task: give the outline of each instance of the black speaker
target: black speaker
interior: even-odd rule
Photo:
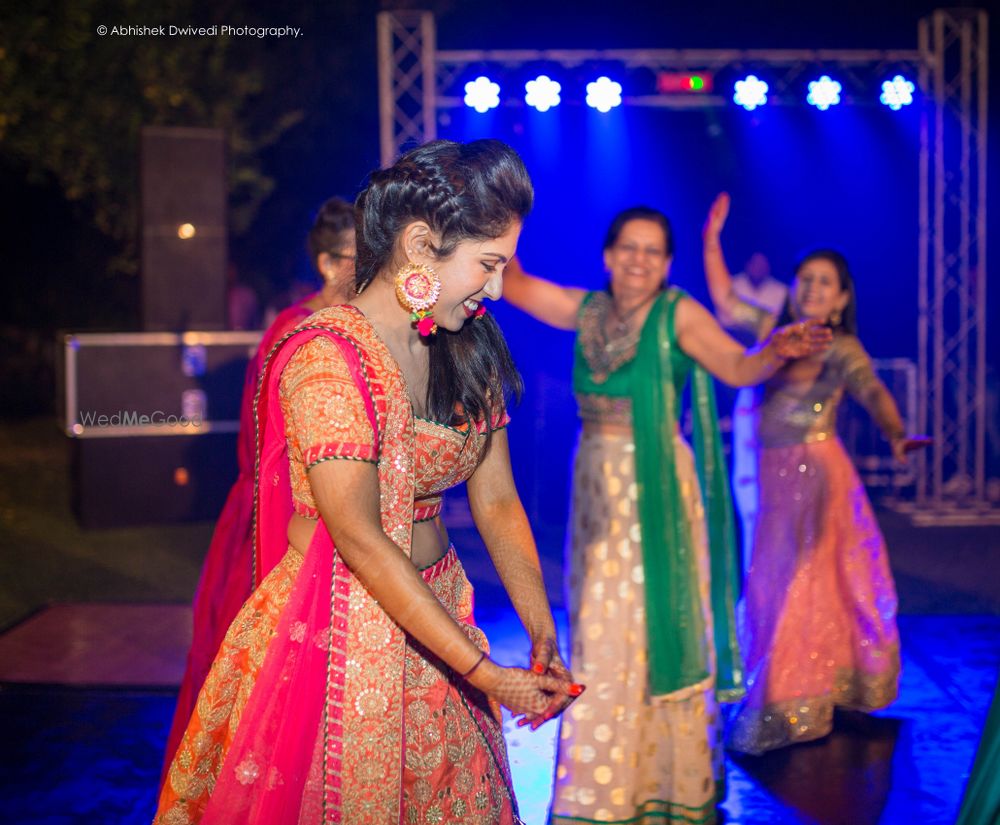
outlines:
[[[190,332],[186,333],[122,333],[65,335],[63,345],[61,412],[71,451],[73,509],[80,523],[89,529],[215,519],[237,474],[236,445],[242,394],[248,361],[256,350],[259,332]]]
[[[190,128],[144,127],[141,136],[141,220],[142,230],[141,271],[143,328],[150,331],[221,330],[226,328],[226,265],[227,261],[225,143],[223,130]]]
[[[218,517],[237,472],[236,433],[207,433],[203,435],[143,436],[116,436],[100,438],[77,438],[71,440],[72,509],[81,527],[96,529],[213,520]]]

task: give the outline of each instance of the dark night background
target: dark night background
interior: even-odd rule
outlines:
[[[230,135],[230,258],[240,278],[255,289],[263,302],[280,303],[293,280],[310,276],[303,239],[316,206],[333,193],[352,198],[378,158],[375,16],[383,4],[351,0],[331,4],[226,2],[207,7],[185,0],[160,4],[87,2],[4,3],[0,14],[0,249],[4,294],[0,307],[0,395],[6,415],[42,414],[53,409],[54,334],[57,330],[134,329],[139,326],[136,228],[138,128],[145,124],[225,127]],[[861,318],[865,339],[875,355],[915,354],[916,131],[896,125],[899,135],[861,123],[871,138],[861,154],[839,133],[850,114],[828,128],[811,109],[765,112],[755,130],[739,126],[749,120],[733,106],[710,124],[706,114],[682,114],[688,123],[659,138],[656,121],[631,133],[650,143],[648,158],[637,151],[626,165],[631,180],[602,195],[593,157],[526,153],[539,187],[539,214],[563,214],[562,226],[541,219],[528,225],[521,245],[528,264],[549,262],[538,251],[573,236],[574,250],[551,260],[567,264],[567,275],[547,274],[588,284],[599,277],[599,237],[610,213],[639,199],[667,209],[675,221],[679,249],[673,276],[698,295],[701,288],[697,229],[713,190],[726,187],[735,194],[729,244],[734,271],[757,244],[769,249],[776,276],[787,280],[793,256],[807,246],[846,240],[833,230],[802,233],[795,221],[810,212],[850,218],[875,255],[847,252],[870,294],[862,294]],[[916,48],[917,20],[940,3],[846,2],[827,7],[798,3],[552,3],[486,4],[443,0],[414,5],[436,12],[438,48]],[[304,29],[299,39],[98,37],[94,30],[100,25],[292,25]],[[488,132],[518,145],[524,122],[462,125],[461,114],[439,134],[464,140]],[[565,207],[588,197],[588,208],[572,216]],[[681,181],[669,172],[694,163]],[[885,176],[880,176],[880,158],[890,158]],[[886,207],[881,214],[869,208],[873,199]]]

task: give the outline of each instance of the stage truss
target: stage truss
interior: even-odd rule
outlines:
[[[986,201],[988,94],[988,17],[985,11],[973,9],[938,10],[918,23],[918,50],[684,50],[662,49],[570,50],[436,50],[433,14],[419,11],[389,11],[378,14],[381,160],[390,165],[404,147],[435,138],[439,112],[463,105],[461,98],[446,94],[469,68],[482,64],[508,70],[539,62],[573,70],[588,63],[659,72],[736,72],[768,69],[768,105],[804,105],[799,87],[806,73],[836,70],[846,102],[871,100],[871,78],[896,70],[918,77],[922,110],[920,144],[918,379],[917,429],[935,437],[934,447],[917,458],[916,501],[906,506],[915,522],[926,524],[1000,524],[1000,508],[989,503],[986,458]],[[707,108],[733,105],[726,94],[624,96],[623,105],[665,108]]]

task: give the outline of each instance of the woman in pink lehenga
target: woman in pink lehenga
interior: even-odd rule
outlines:
[[[507,395],[520,387],[503,335],[482,302],[499,297],[503,267],[511,258],[533,195],[526,169],[514,151],[495,140],[462,144],[439,140],[411,150],[388,169],[376,171],[358,199],[358,294],[350,304],[318,311],[282,340],[267,357],[254,408],[257,425],[253,551],[260,583],[234,619],[212,664],[160,793],[157,825],[316,825],[450,822],[471,825],[514,825],[519,822],[502,732],[500,703],[535,727],[558,713],[581,691],[561,660],[531,530],[513,482],[505,427]],[[473,518],[531,641],[530,668],[501,667],[488,658],[488,642],[473,621],[473,592],[440,516],[442,492],[465,481]]]
[[[231,489],[216,525],[193,600],[193,634],[164,757],[162,782],[192,711],[197,696],[229,625],[252,590],[252,526],[254,447],[253,401],[266,356],[279,340],[311,314],[325,307],[345,303],[354,295],[355,234],[353,205],[335,196],[321,206],[306,239],[311,261],[325,282],[320,290],[280,312],[264,333],[254,356],[247,366],[240,410],[240,426],[237,441],[238,477]]]
[[[871,360],[856,335],[855,292],[846,261],[839,253],[825,250],[811,253],[799,263],[783,315],[790,319],[818,319],[834,329],[834,344],[827,352],[789,363],[756,390],[754,443],[734,446],[754,450],[760,501],[752,525],[751,555],[744,590],[741,636],[747,676],[747,695],[730,721],[727,744],[731,749],[756,754],[830,733],[834,707],[869,711],[885,707],[896,698],[900,665],[896,616],[897,600],[884,541],[864,488],[835,431],[837,408],[846,390],[875,418],[899,460],[925,440],[908,438],[895,402],[873,370]],[[704,262],[712,300],[724,323],[748,327],[762,337],[785,320],[736,297],[719,239],[730,207],[726,193],[713,202],[704,230]]]

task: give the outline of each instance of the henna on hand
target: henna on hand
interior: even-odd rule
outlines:
[[[568,705],[569,701],[581,692],[573,684],[549,675],[540,675],[527,669],[512,667],[503,667],[486,660],[483,666],[470,682],[509,709],[515,717],[524,716],[528,721],[541,723],[552,716],[543,718],[555,703]]]
[[[832,331],[818,320],[812,319],[786,325],[777,329],[771,334],[769,342],[776,354],[780,357],[787,360],[801,358],[821,352],[829,348],[833,341]]]

